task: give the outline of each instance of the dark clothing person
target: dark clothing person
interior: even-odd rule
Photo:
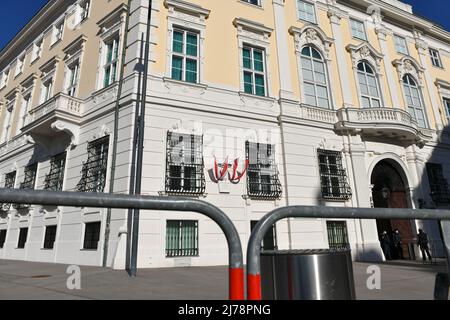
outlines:
[[[387,260],[391,260],[391,241],[386,231],[382,234],[381,239],[381,246],[386,259]]]
[[[428,238],[427,234],[420,229],[419,230],[419,234],[417,235],[418,239],[418,245],[422,253],[423,262],[424,261],[426,261],[426,254],[428,257],[429,261],[432,261],[432,257],[429,249]]]
[[[396,251],[396,256],[401,259],[403,260],[404,258],[402,245],[402,241],[401,236],[398,230],[396,230],[393,234],[393,241],[394,247]]]

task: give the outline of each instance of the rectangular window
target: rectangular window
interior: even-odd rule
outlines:
[[[444,98],[443,101],[444,103],[444,107],[447,114],[447,117],[450,117],[450,99]]]
[[[189,221],[185,220],[181,221],[168,220],[166,230],[166,257],[194,257],[199,255],[199,244],[198,225],[198,221]]]
[[[6,241],[7,230],[5,229],[1,230],[0,231],[0,249],[4,248],[4,245]]]
[[[5,113],[3,121],[3,125],[1,143],[6,143],[9,139],[10,131],[12,124],[12,115],[14,107],[15,101],[16,100],[10,100],[7,104],[5,109]]]
[[[17,248],[20,249],[24,249],[27,241],[28,232],[28,228],[20,228],[19,235],[18,243]]]
[[[277,199],[281,197],[282,193],[281,184],[279,178],[279,174],[277,166],[275,162],[275,145],[247,142],[246,143],[246,154],[249,164],[247,174],[247,190],[249,198],[273,199]]]
[[[85,226],[85,232],[83,249],[88,250],[97,250],[98,248],[98,243],[100,239],[100,236],[101,222],[95,222],[91,223],[86,223]]]
[[[8,173],[5,176],[5,181],[4,188],[7,189],[12,189],[15,187],[16,175],[16,171]],[[6,212],[10,210],[11,206],[11,204],[1,204],[0,202],[0,212]]]
[[[442,62],[440,56],[440,54],[438,50],[432,49],[430,47],[429,51],[431,59],[433,66],[441,68],[443,68]]]
[[[297,0],[298,6],[299,19],[315,24],[317,22],[316,20],[315,9],[314,4],[312,4],[302,0]]]
[[[394,35],[395,45],[397,52],[403,54],[408,55],[408,49],[406,39],[400,36]]]
[[[179,29],[175,29],[173,32],[172,61],[172,79],[194,83],[198,83],[199,51],[199,37],[198,33]]]
[[[33,46],[32,57],[31,61],[33,62],[41,57],[42,53],[43,41],[43,37],[35,42]]]
[[[45,233],[44,244],[43,248],[46,249],[52,249],[54,248],[55,238],[56,240],[57,226],[55,225],[53,226],[47,226],[45,229]]]
[[[93,141],[88,144],[88,158],[87,162],[83,163],[82,177],[77,186],[77,190],[80,192],[89,192],[100,193],[104,192],[106,182],[108,158],[109,144],[109,136]]]
[[[268,230],[263,239],[262,245],[261,249],[263,250],[261,251],[269,251],[278,250],[277,241],[277,237],[276,228],[274,224],[271,229]],[[258,222],[259,221],[251,221],[251,232],[254,229]]]
[[[342,154],[339,152],[318,149],[318,155],[320,172],[322,196],[324,199],[339,200],[347,200],[351,198],[352,194],[351,189],[347,181],[347,176],[346,171],[343,167],[342,162]]]
[[[25,96],[24,95],[23,99],[21,111],[20,123],[18,128],[19,130],[26,125],[27,125],[28,121],[27,122],[29,113],[31,105],[32,98],[31,100],[31,94],[29,94]]]
[[[84,0],[79,3],[79,19],[80,23],[87,19],[89,17],[90,5],[90,0]]]
[[[244,46],[242,51],[243,57],[243,69],[244,91],[245,93],[252,94],[260,96],[266,96],[266,86],[265,57],[265,50],[248,46]]]
[[[166,193],[199,195],[204,194],[206,188],[205,183],[203,149],[203,136],[197,135],[183,134],[168,132],[167,141],[167,154],[166,177]]]
[[[0,89],[4,88],[8,83],[9,75],[9,69],[5,70],[4,70],[1,75],[0,84]]]
[[[24,179],[22,183],[20,183],[20,189],[31,190],[35,189],[36,180],[38,165],[37,163],[25,167],[24,174]],[[16,209],[26,209],[31,207],[31,205],[29,204],[15,204],[12,206]]]
[[[352,19],[350,19],[350,22],[352,34],[353,37],[362,40],[367,40],[364,23],[360,21]]]
[[[104,60],[105,62],[103,68],[103,87],[106,87],[116,82],[117,78],[118,69],[119,47],[119,38],[115,38],[107,43],[106,44],[106,55]]]
[[[25,56],[24,54],[17,59],[16,68],[15,77],[16,77],[21,74],[22,74],[24,65]]]
[[[63,153],[56,156],[51,159],[51,166],[50,171],[48,175],[46,175],[45,181],[44,190],[55,191],[62,191],[63,187],[64,178],[64,174],[66,162],[66,153]]]
[[[435,204],[439,205],[440,204],[446,204],[450,203],[450,198],[448,182],[446,178],[444,177],[442,164],[431,163],[427,163],[426,166],[429,182],[431,194],[431,197]]]
[[[40,102],[41,104],[47,101],[52,97],[53,87],[53,79],[51,78],[42,83],[41,96],[41,100]]]
[[[241,0],[241,1],[254,5],[261,6],[261,0]]]
[[[62,39],[64,30],[65,21],[64,19],[61,21],[56,23],[53,28],[53,35],[52,44],[54,44]]]
[[[67,80],[66,88],[67,86],[66,92],[68,95],[73,97],[76,96],[77,86],[78,88],[79,72],[79,62],[78,60],[74,62],[68,67],[67,73],[67,77],[66,82]]]
[[[347,227],[345,221],[327,221],[327,227],[329,247],[331,249],[337,250],[350,249],[350,244],[349,244]]]

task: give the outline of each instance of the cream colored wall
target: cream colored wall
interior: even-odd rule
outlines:
[[[97,22],[106,16],[123,3],[127,3],[127,0],[93,0],[88,19],[75,28],[71,29],[69,21],[73,19],[73,15],[66,16],[66,21],[63,35],[63,39],[51,47],[52,36],[53,28],[48,29],[44,36],[42,54],[40,58],[31,64],[32,44],[27,48],[23,73],[14,79],[16,62],[11,65],[9,80],[7,86],[0,91],[0,101],[5,100],[5,95],[15,88],[19,87],[21,83],[34,73],[38,75],[34,88],[31,108],[35,108],[39,105],[40,97],[40,92],[42,83],[40,79],[41,73],[39,68],[56,56],[60,56],[61,60],[58,64],[54,80],[53,94],[55,95],[63,90],[65,79],[64,48],[81,35],[85,35],[88,39],[80,71],[77,97],[84,99],[88,97],[96,90],[97,72],[99,61],[100,39],[98,36],[99,30]],[[13,125],[11,130],[12,134],[17,134],[20,128],[17,128],[19,121],[22,98],[20,94],[16,98],[16,103],[13,114]],[[3,112],[0,118],[2,124],[5,112]],[[54,21],[49,21],[47,26],[51,26]],[[21,51],[16,54],[20,55]]]

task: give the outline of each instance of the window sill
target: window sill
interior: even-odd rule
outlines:
[[[18,74],[14,75],[14,80],[15,80],[24,73],[23,72],[23,71],[19,72]]]
[[[59,39],[55,41],[51,44],[50,45],[50,50],[52,49],[60,43],[61,43],[62,39]]]
[[[54,251],[54,248],[51,249],[47,248],[42,248],[39,250],[44,251]]]
[[[80,249],[80,251],[85,252],[96,252],[100,249],[96,248],[98,249]]]
[[[264,10],[264,7],[263,9],[262,4],[257,4],[259,5],[252,4],[245,1],[239,0],[238,3],[257,9]]]
[[[158,192],[159,196],[174,197],[196,198],[205,198],[209,195],[207,193],[199,194],[186,193],[182,192],[178,192],[174,191],[174,192],[173,192],[162,191]]]
[[[37,57],[35,58],[30,62],[30,66],[33,66],[40,58],[41,57]]]
[[[206,85],[198,83],[193,83],[185,81],[176,80],[171,78],[165,77],[164,76],[163,80],[165,83],[178,85],[187,86],[193,88],[204,90],[208,89],[208,85]]]
[[[261,96],[240,91],[239,94],[239,96],[246,98],[249,98],[263,100],[268,102],[272,102],[272,103],[276,101],[276,100],[277,99],[266,96]]]
[[[442,66],[435,66],[432,62],[432,66],[437,69],[445,71],[444,70],[446,69]]]

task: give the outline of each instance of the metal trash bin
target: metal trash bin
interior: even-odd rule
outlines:
[[[265,300],[355,300],[355,288],[353,274],[353,269],[351,255],[351,250],[340,250],[320,249],[318,250],[296,250],[274,251],[265,251],[261,253],[261,275],[262,297]]]

